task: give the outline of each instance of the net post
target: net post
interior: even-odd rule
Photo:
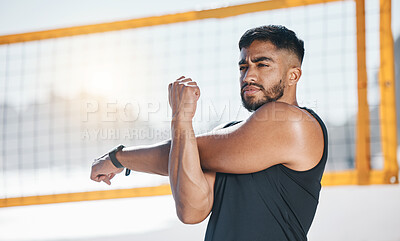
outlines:
[[[356,0],[356,18],[357,40],[357,61],[358,105],[356,137],[356,154],[355,161],[358,178],[358,185],[365,185],[369,184],[370,162],[370,132],[369,109],[367,97],[367,80],[366,57],[366,43],[365,20],[365,0]]]
[[[384,183],[398,183],[398,177],[397,148],[397,138],[396,115],[395,88],[394,54],[394,43],[391,28],[391,0],[380,0],[380,59],[379,80],[380,94],[381,98],[380,107],[381,133],[381,139],[384,162]]]

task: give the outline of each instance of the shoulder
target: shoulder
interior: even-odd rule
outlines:
[[[321,129],[319,122],[307,111],[296,106],[280,102],[272,102],[264,105],[257,110],[249,119],[255,122],[259,122],[261,124],[269,124],[276,123],[282,125],[286,127],[296,127],[296,131],[306,130],[309,131],[317,130]]]
[[[282,164],[292,169],[299,171],[308,170],[317,164],[321,158],[324,150],[324,138],[321,126],[314,116],[307,111],[296,106],[280,102],[272,102],[266,104],[261,107],[251,116],[249,120],[256,123],[254,126],[262,130],[266,128],[273,134],[279,143],[286,146],[283,156]]]
[[[262,106],[255,112],[253,114],[250,118],[253,118],[258,121],[272,121],[289,123],[294,124],[314,122],[318,123],[312,115],[307,111],[300,108],[296,106],[281,102],[270,102]]]

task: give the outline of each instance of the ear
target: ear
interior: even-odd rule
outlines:
[[[288,74],[288,85],[291,86],[296,85],[299,80],[302,74],[302,71],[300,67],[293,67],[289,69]]]

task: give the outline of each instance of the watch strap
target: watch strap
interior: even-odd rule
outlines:
[[[124,168],[124,166],[120,163],[116,157],[116,153],[121,150],[125,147],[124,145],[120,145],[116,147],[111,151],[109,152],[109,156],[111,161],[115,167],[120,168]],[[128,176],[130,174],[131,170],[127,168],[126,169],[125,176]]]
[[[111,161],[114,165],[115,167],[120,168],[124,168],[124,166],[118,161],[116,157],[116,153],[121,150],[125,147],[124,145],[120,145],[118,146],[111,151],[109,152],[109,156],[111,160]]]

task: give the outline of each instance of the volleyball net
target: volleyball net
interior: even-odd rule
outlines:
[[[293,30],[304,40],[306,52],[303,64],[303,75],[298,85],[298,103],[316,111],[327,124],[329,135],[329,156],[322,185],[360,185],[398,183],[394,63],[390,0],[355,1],[325,0],[296,0],[290,1],[272,0],[253,3],[107,23],[4,36],[0,36],[0,207],[50,203],[171,194],[167,177],[133,172],[129,177],[115,176],[112,187],[93,182],[89,178],[91,161],[121,142],[127,146],[151,144],[170,138],[170,115],[167,92],[168,83],[183,75],[189,76],[199,84],[202,94],[194,121],[195,133],[205,133],[220,124],[250,116],[241,105],[239,90],[239,73],[237,64],[239,56],[238,40],[247,29],[262,25],[273,24],[284,25]]]

